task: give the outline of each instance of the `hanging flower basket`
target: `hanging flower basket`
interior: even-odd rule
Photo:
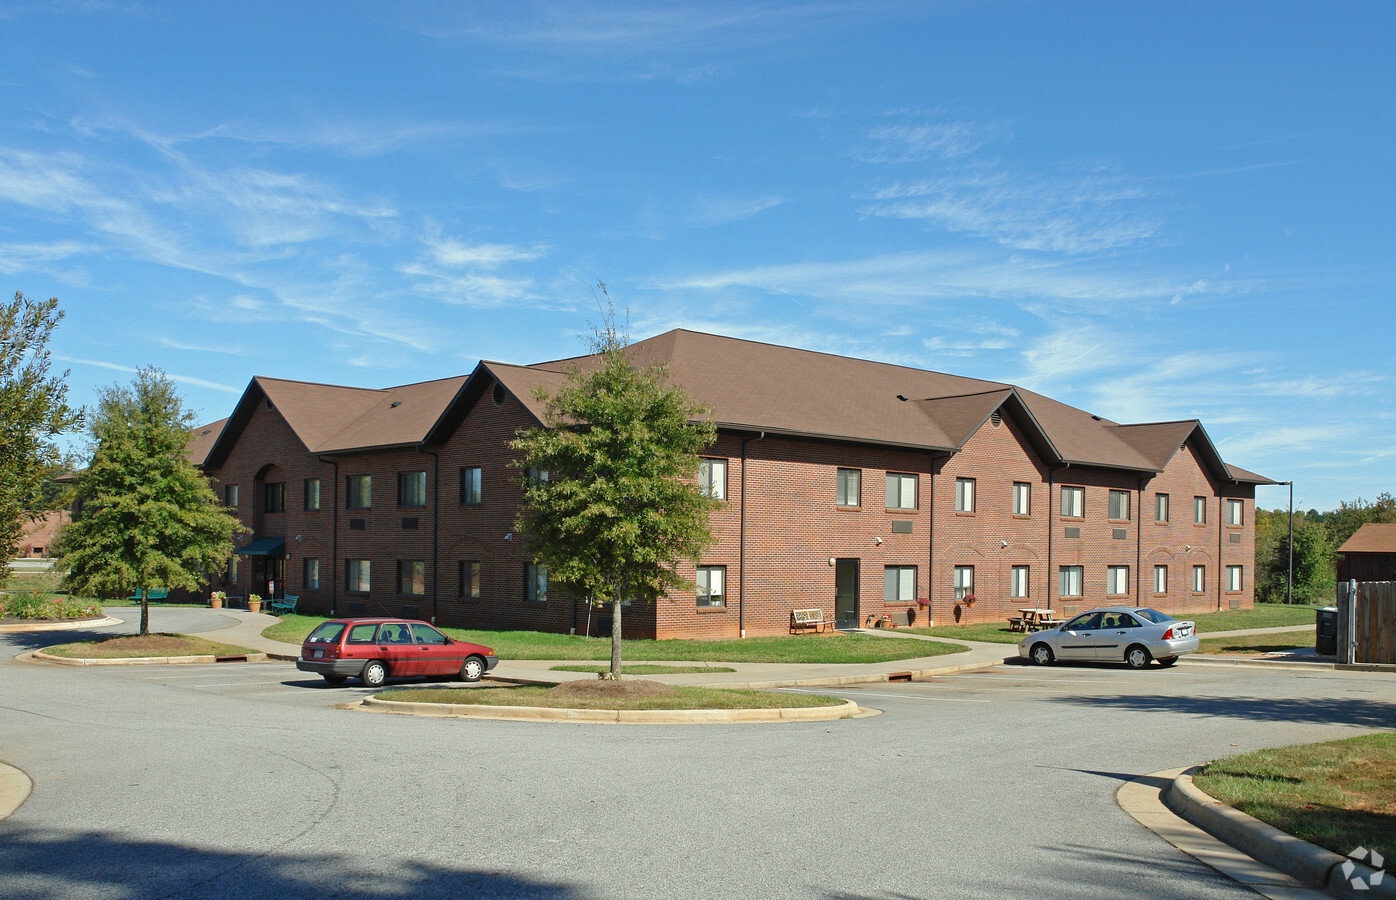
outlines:
[[[975,596],[972,594],[967,594],[962,598],[960,602],[967,607],[972,607],[976,600]]]

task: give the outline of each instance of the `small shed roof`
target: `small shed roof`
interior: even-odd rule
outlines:
[[[1362,525],[1337,551],[1341,553],[1385,553],[1396,554],[1396,524],[1386,524],[1368,523]]]

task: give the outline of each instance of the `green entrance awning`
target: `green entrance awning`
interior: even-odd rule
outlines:
[[[235,550],[235,555],[246,556],[284,557],[285,553],[285,537],[261,537],[242,547]]]

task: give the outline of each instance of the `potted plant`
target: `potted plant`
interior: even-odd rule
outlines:
[[[222,609],[226,600],[226,593],[223,591],[213,591],[210,596],[210,606],[214,609]]]
[[[967,607],[972,607],[976,601],[975,595],[971,593],[964,596],[960,601]]]
[[[248,611],[254,613],[259,613],[261,609],[262,598],[260,595],[253,593],[248,596]]]

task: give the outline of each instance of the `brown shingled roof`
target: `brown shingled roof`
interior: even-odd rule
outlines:
[[[186,447],[185,452],[186,457],[196,466],[202,465],[229,419],[225,418],[215,422],[193,428],[193,437]]]
[[[1341,553],[1396,553],[1396,524],[1367,523],[1360,526],[1358,530],[1337,550]]]

